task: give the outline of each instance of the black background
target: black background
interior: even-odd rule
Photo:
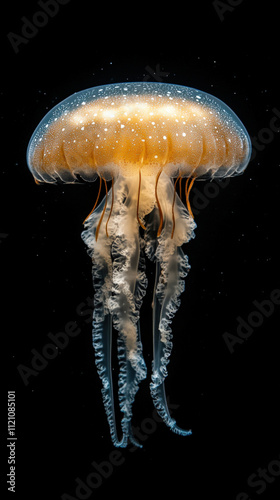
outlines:
[[[250,487],[247,480],[260,469],[267,469],[273,460],[280,461],[279,418],[279,304],[268,318],[263,317],[247,340],[235,346],[231,354],[222,335],[226,332],[236,335],[238,316],[246,321],[256,308],[253,302],[268,299],[272,291],[279,288],[279,198],[280,176],[279,140],[274,126],[280,127],[280,117],[274,123],[275,110],[280,110],[277,85],[279,60],[278,12],[275,2],[219,2],[230,7],[219,16],[213,2],[111,4],[71,0],[48,20],[26,44],[20,44],[16,54],[7,36],[10,31],[21,35],[23,15],[30,20],[42,9],[35,1],[8,4],[3,15],[2,106],[1,219],[1,331],[8,345],[1,357],[8,390],[16,390],[16,494],[8,494],[12,498],[67,500],[66,493],[74,498],[102,498],[104,494],[133,498],[137,494],[184,496],[190,500],[212,497],[227,500],[263,499],[279,499],[280,477],[274,475],[262,493],[260,483]],[[206,184],[197,183],[192,195],[193,203],[198,203],[196,237],[186,249],[192,267],[187,279],[181,307],[173,323],[174,342],[166,388],[177,424],[194,429],[190,438],[179,437],[154,419],[148,379],[141,384],[135,403],[133,424],[142,428],[142,450],[121,450],[118,457],[120,463],[107,470],[108,475],[93,492],[77,496],[76,477],[84,481],[93,470],[92,462],[108,462],[112,450],[91,343],[90,314],[82,304],[92,295],[91,264],[81,237],[82,222],[92,207],[98,188],[97,183],[90,185],[36,186],[27,167],[25,153],[31,134],[46,112],[56,104],[76,91],[102,84],[145,80],[182,84],[211,93],[226,102],[240,117],[252,137],[258,137],[259,149],[243,175],[232,179],[226,187],[213,182],[215,194],[199,200],[199,193],[205,195]],[[81,331],[36,376],[30,375],[26,386],[18,370],[19,364],[32,368],[32,348],[40,353],[50,341],[48,334],[62,332],[69,321],[76,321]],[[152,266],[147,271],[150,284],[142,312],[143,345],[149,376],[152,357],[151,320]],[[1,472],[1,486],[6,493],[7,465]],[[5,456],[7,431],[3,427],[1,443]]]

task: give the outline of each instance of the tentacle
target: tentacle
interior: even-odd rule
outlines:
[[[174,184],[174,191],[172,205],[172,228],[171,239],[173,238],[175,229],[175,220],[174,207],[176,199],[176,187],[177,183],[181,178],[181,176],[178,176]]]
[[[112,178],[111,193],[111,205],[110,210],[106,223],[106,234],[107,238],[109,236],[108,231],[108,224],[112,213],[114,202],[114,178]]]
[[[106,191],[106,195],[104,201],[104,205],[102,213],[101,213],[99,221],[97,225],[95,233],[95,238],[97,242],[99,233],[103,218],[105,214],[107,206],[108,194],[108,192],[107,183],[105,179],[103,179],[105,186]],[[106,231],[106,235],[107,237],[107,233]],[[107,230],[107,225],[106,228]]]
[[[139,215],[140,198],[141,190],[141,169],[139,169],[139,178],[138,189],[137,206],[137,220],[139,225],[145,230],[146,228],[142,221],[140,220]]]
[[[175,432],[186,435],[190,432],[178,427],[175,420],[171,419],[165,396],[164,380],[167,375],[167,366],[172,346],[172,334],[170,325],[173,317],[179,306],[179,297],[185,287],[183,279],[189,267],[187,260],[180,247],[193,236],[194,223],[175,191],[173,182],[163,172],[155,178],[143,178],[143,189],[139,199],[139,186],[134,178],[130,179],[117,178],[115,186],[114,206],[112,210],[112,190],[107,193],[105,198],[87,220],[82,237],[88,246],[93,262],[93,280],[95,291],[93,319],[93,343],[96,354],[96,365],[103,385],[102,394],[113,443],[117,446],[126,447],[128,440],[139,446],[133,435],[131,428],[132,406],[141,380],[146,377],[146,368],[143,358],[139,323],[140,309],[147,285],[143,252],[144,245],[147,256],[156,262],[156,276],[154,296],[153,330],[154,338],[154,355],[151,393],[158,412],[169,427]],[[117,435],[114,405],[111,356],[112,340],[112,320],[114,328],[119,334],[117,346],[120,367],[119,386],[119,397],[120,409],[123,414],[121,425],[123,435],[120,440]],[[142,220],[148,215],[144,243],[139,234],[138,218]],[[100,224],[105,215],[110,217],[110,224]]]
[[[150,388],[155,407],[163,420],[176,434],[187,435],[191,434],[191,430],[184,430],[177,426],[176,422],[170,415],[166,399],[164,381],[167,375],[167,367],[172,348],[172,333],[171,326],[172,320],[180,304],[180,295],[184,289],[184,279],[189,269],[188,260],[180,246],[194,236],[193,230],[195,225],[177,194],[174,201],[175,192],[173,183],[169,179],[165,179],[160,188],[161,199],[165,201],[162,205],[163,228],[161,236],[157,239],[156,223],[161,217],[159,210],[155,208],[147,225],[146,238],[146,250],[148,257],[156,262],[156,271],[153,304],[153,331],[154,353],[152,380]],[[174,222],[176,217],[176,227]]]
[[[118,239],[114,242],[113,249],[114,260],[113,277],[113,295],[111,299],[110,308],[113,314],[114,327],[119,331],[118,348],[118,354],[120,363],[119,396],[120,408],[124,415],[122,422],[123,435],[125,444],[128,438],[132,438],[130,431],[130,426],[132,415],[132,406],[140,381],[146,377],[146,367],[142,355],[142,348],[140,336],[140,330],[138,326],[139,312],[135,299],[135,294],[137,278],[137,273],[139,257],[139,241],[134,243],[131,247],[123,240]]]
[[[189,213],[193,219],[193,214],[190,203],[189,198],[190,192],[194,182],[196,178],[194,175],[192,178],[188,177],[185,185],[185,189],[186,203]]]
[[[147,281],[144,271],[144,260],[141,256],[143,244],[139,234],[139,227],[135,216],[137,208],[136,203],[138,194],[135,186],[130,185],[120,215],[115,221],[116,231],[112,247],[113,263],[113,291],[110,303],[110,309],[113,315],[114,328],[119,331],[118,348],[118,354],[120,363],[119,396],[120,408],[123,413],[122,426],[124,439],[123,444],[124,446],[129,438],[134,444],[138,444],[131,432],[132,405],[136,395],[140,381],[146,377],[146,368],[142,353],[142,347],[140,335],[139,314],[142,301],[147,285]]]
[[[117,446],[126,447],[129,438],[134,444],[138,444],[131,431],[132,406],[140,381],[146,377],[146,368],[142,354],[142,346],[140,336],[139,313],[147,282],[144,270],[143,247],[143,242],[139,234],[139,229],[136,216],[137,202],[137,187],[134,181],[129,184],[119,177],[115,184],[114,206],[112,211],[112,189],[103,201],[86,222],[86,229],[81,236],[89,247],[93,261],[93,279],[95,290],[93,321],[93,343],[95,348],[97,369],[103,384],[102,394],[113,443]],[[119,398],[120,408],[123,415],[121,424],[123,435],[120,441],[117,437],[115,417],[112,379],[111,352],[111,317],[113,321],[113,326],[119,333],[117,345],[120,368],[119,385]],[[105,213],[110,215],[110,225],[100,224],[100,219],[104,217]],[[95,235],[99,230],[98,241]]]
[[[85,223],[94,211],[96,207],[100,196],[102,184],[102,178],[100,175],[99,180],[99,189],[97,197],[94,205],[92,209],[83,222],[84,225]],[[35,180],[36,182],[36,179]]]
[[[156,408],[159,414],[168,427],[174,432],[185,436],[191,434],[191,430],[183,430],[177,425],[175,420],[171,418],[166,399],[164,380],[167,375],[167,366],[172,348],[172,331],[170,326],[172,318],[179,306],[179,299],[178,297],[183,290],[183,286],[180,277],[183,273],[183,263],[180,249],[176,248],[174,252],[168,259],[167,269],[165,273],[159,260],[156,263],[156,273],[155,290],[153,302],[154,306],[153,311],[153,331],[154,353],[152,382],[150,386],[152,397]],[[166,274],[167,282],[163,283],[166,279],[162,274]]]
[[[179,196],[182,201],[182,177],[180,173],[179,178]]]
[[[158,193],[158,185],[160,176],[162,173],[162,168],[158,173],[156,177],[155,188],[155,196],[159,213],[160,215],[160,221],[157,233],[158,238],[159,237],[161,233],[163,225],[163,213],[161,208],[161,204],[159,200]]]
[[[106,199],[105,197],[94,213],[89,216],[85,225],[86,229],[82,234],[83,239],[87,245],[92,259],[93,266],[92,271],[93,283],[95,291],[94,299],[93,320],[92,324],[93,328],[92,337],[93,344],[95,351],[95,359],[98,373],[102,383],[102,393],[103,401],[109,425],[111,437],[113,444],[118,447],[123,445],[123,439],[119,440],[117,434],[114,404],[111,358],[112,340],[112,317],[108,308],[108,303],[111,292],[112,270],[112,261],[110,251],[110,242],[101,237],[97,242],[95,236],[96,231],[99,223],[100,217],[104,210]]]

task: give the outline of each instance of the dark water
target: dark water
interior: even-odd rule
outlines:
[[[31,2],[27,5],[10,4],[3,16],[2,105],[1,220],[0,226],[2,337],[7,343],[2,364],[8,390],[16,393],[16,493],[8,492],[11,498],[66,500],[122,496],[128,499],[149,493],[158,497],[169,491],[172,496],[181,495],[190,500],[212,497],[225,500],[277,499],[280,490],[279,387],[279,209],[280,163],[279,150],[280,104],[277,86],[278,70],[278,32],[275,8],[272,2],[201,2],[156,6],[154,14],[150,5],[94,5],[90,2],[71,0],[67,2]],[[29,138],[40,120],[49,109],[72,93],[92,86],[124,81],[162,81],[190,86],[213,94],[228,104],[244,123],[253,141],[252,159],[243,175],[226,182],[195,182],[190,198],[197,225],[195,238],[185,248],[191,267],[180,309],[173,322],[174,342],[166,388],[171,410],[180,426],[193,429],[193,436],[184,438],[173,434],[157,419],[149,393],[149,380],[142,382],[136,399],[133,422],[144,448],[114,451],[109,435],[91,343],[91,263],[81,238],[82,222],[92,208],[99,185],[37,186],[27,168],[25,154]],[[150,285],[142,309],[142,332],[144,353],[150,377],[152,355],[151,306],[154,269],[150,263],[146,271]],[[1,473],[1,488],[6,492],[9,467],[8,463]],[[1,437],[6,464],[5,450],[7,434],[5,429]]]

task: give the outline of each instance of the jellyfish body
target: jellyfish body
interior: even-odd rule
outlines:
[[[172,347],[172,320],[180,305],[180,296],[184,289],[184,281],[189,269],[188,259],[181,247],[194,237],[195,226],[188,198],[190,187],[194,179],[221,177],[242,173],[249,161],[251,148],[249,136],[239,119],[224,103],[204,92],[176,85],[138,82],[97,87],[74,94],[50,111],[36,129],[30,141],[27,154],[28,165],[37,182],[76,182],[80,180],[92,181],[99,177],[100,183],[105,182],[106,196],[86,219],[82,235],[92,259],[92,272],[94,289],[93,328],[93,341],[97,370],[102,382],[102,396],[114,446],[125,447],[129,440],[139,446],[133,434],[131,424],[133,404],[140,382],[148,375],[143,357],[140,327],[140,309],[148,284],[145,272],[145,260],[150,259],[155,264],[155,274],[153,304],[153,359],[150,389],[155,407],[165,423],[177,434],[189,435],[192,431],[181,429],[170,415],[166,399],[164,383]],[[117,432],[114,401],[111,357],[112,337],[118,331],[119,387],[118,399],[122,417],[120,438]],[[175,189],[178,182],[181,193],[183,177],[187,179],[185,186],[187,209]],[[112,184],[108,191],[107,182],[111,180]]]
[[[161,207],[163,214],[163,229],[159,238],[157,234],[160,218],[158,206],[153,201],[155,189],[155,179],[146,177],[142,182],[145,196],[141,196],[138,209],[141,217],[145,216],[146,230],[142,238],[137,219],[138,185],[135,177],[127,178],[119,176],[114,185],[114,202],[107,235],[105,223],[101,225],[96,241],[96,231],[106,202],[106,198],[85,222],[84,240],[90,249],[93,263],[93,279],[95,290],[93,320],[93,344],[95,348],[97,368],[103,384],[102,393],[114,445],[125,446],[128,438],[135,444],[131,429],[132,406],[140,381],[146,377],[146,366],[143,358],[140,331],[140,308],[148,284],[145,272],[145,256],[155,262],[155,278],[153,304],[153,331],[154,353],[151,393],[158,412],[167,425],[180,435],[190,432],[179,429],[169,414],[164,391],[164,379],[167,374],[166,368],[172,345],[171,341],[172,335],[170,326],[172,318],[179,305],[179,297],[184,287],[183,279],[188,269],[187,257],[182,252],[181,245],[193,236],[194,223],[178,196],[175,205],[176,228],[172,239],[172,206],[174,194],[174,187],[170,178],[162,172],[158,187],[158,195],[165,200]],[[117,437],[114,413],[113,385],[111,375],[111,344],[112,326],[119,332],[118,349],[120,364],[119,395],[120,408],[123,413],[122,426],[123,436],[120,441]],[[107,196],[107,205],[103,219],[108,219],[112,205],[112,189]]]

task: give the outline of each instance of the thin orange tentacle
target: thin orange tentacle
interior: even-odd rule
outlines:
[[[158,207],[160,215],[160,222],[157,234],[157,237],[159,237],[161,233],[163,224],[163,215],[159,200],[157,193],[157,188],[160,175],[162,172],[162,170],[160,170],[157,175],[156,179],[155,188],[155,194],[156,200]]]
[[[185,187],[185,192],[186,204],[187,202],[187,196],[188,186],[190,179],[190,178],[189,176],[186,180]]]
[[[178,178],[179,180],[179,194],[181,201],[182,199],[182,178],[181,173]]]
[[[112,178],[112,199],[111,206],[108,218],[106,224],[106,233],[107,237],[109,236],[108,233],[108,223],[110,219],[112,212],[114,201],[114,178]]]
[[[107,183],[105,179],[103,179],[103,180],[105,184],[106,194],[106,198],[103,210],[97,227],[96,230],[95,237],[96,241],[98,240],[98,236],[101,224],[106,210],[107,205],[108,191],[107,187]]]
[[[144,224],[141,221],[139,217],[139,209],[140,199],[141,181],[141,171],[139,168],[139,180],[138,191],[137,208],[137,219],[140,226],[145,230],[146,230],[146,228]]]
[[[176,186],[178,181],[180,180],[181,176],[181,174],[176,180],[174,184],[174,191],[172,207],[172,218],[173,224],[172,228],[171,239],[173,239],[175,228],[175,219],[174,210],[176,195]]]
[[[195,176],[191,178],[188,178],[186,182],[185,189],[186,203],[188,211],[192,218],[194,218],[189,199],[190,192],[194,182],[196,178]]]
[[[96,207],[100,196],[102,183],[102,177],[100,177],[99,189],[98,193],[94,206],[88,215],[83,222],[83,224],[84,224],[93,212],[94,211]]]

